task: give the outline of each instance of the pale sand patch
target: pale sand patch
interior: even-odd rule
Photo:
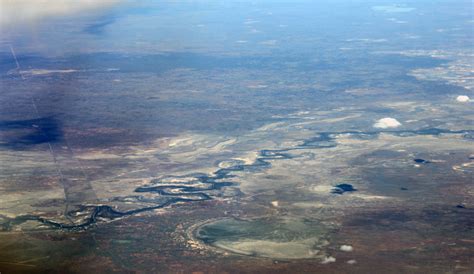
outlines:
[[[264,240],[258,240],[252,239],[235,242],[231,242],[219,241],[214,246],[240,254],[251,255],[255,254],[259,256],[272,258],[289,259],[314,258],[318,252],[316,252],[311,248],[318,239],[314,238],[315,239],[307,239],[303,241],[279,242]]]
[[[296,207],[303,208],[321,208],[326,207],[329,205],[319,202],[299,202],[291,204]]]

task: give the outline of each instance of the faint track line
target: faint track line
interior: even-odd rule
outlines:
[[[67,190],[65,181],[66,181],[59,162],[54,151],[50,141],[47,141],[49,151],[52,157],[56,167],[56,171],[59,177],[61,185],[62,184],[65,197],[66,206],[64,212],[64,217],[72,223],[74,223],[72,219],[68,216],[69,202],[69,195]],[[17,57],[14,48],[10,43],[10,48],[11,52],[16,64],[16,68],[23,81],[28,79],[22,73],[20,64]],[[41,119],[41,117],[36,103],[34,99],[35,98],[31,98],[31,102],[33,106],[37,119]],[[40,130],[42,135],[47,139],[47,135],[44,130],[39,125],[38,127]]]

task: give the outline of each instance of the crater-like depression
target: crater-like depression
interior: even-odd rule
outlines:
[[[203,224],[194,231],[194,236],[199,240],[208,245],[231,252],[243,255],[265,257],[279,259],[297,259],[314,258],[324,256],[324,253],[320,250],[329,242],[325,239],[329,229],[328,226],[314,220],[291,218],[276,218],[242,219],[227,218]]]

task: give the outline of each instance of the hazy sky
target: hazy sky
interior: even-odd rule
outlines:
[[[38,20],[59,16],[65,16],[81,12],[107,8],[117,4],[120,0],[103,0],[99,1],[95,0],[37,0],[33,1],[29,0],[0,0],[0,28],[8,27],[12,24],[21,23],[34,23]]]

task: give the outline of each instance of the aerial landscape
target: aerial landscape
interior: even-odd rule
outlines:
[[[474,273],[474,7],[472,1],[376,1],[358,0],[234,1],[0,0],[0,274],[10,273]]]

